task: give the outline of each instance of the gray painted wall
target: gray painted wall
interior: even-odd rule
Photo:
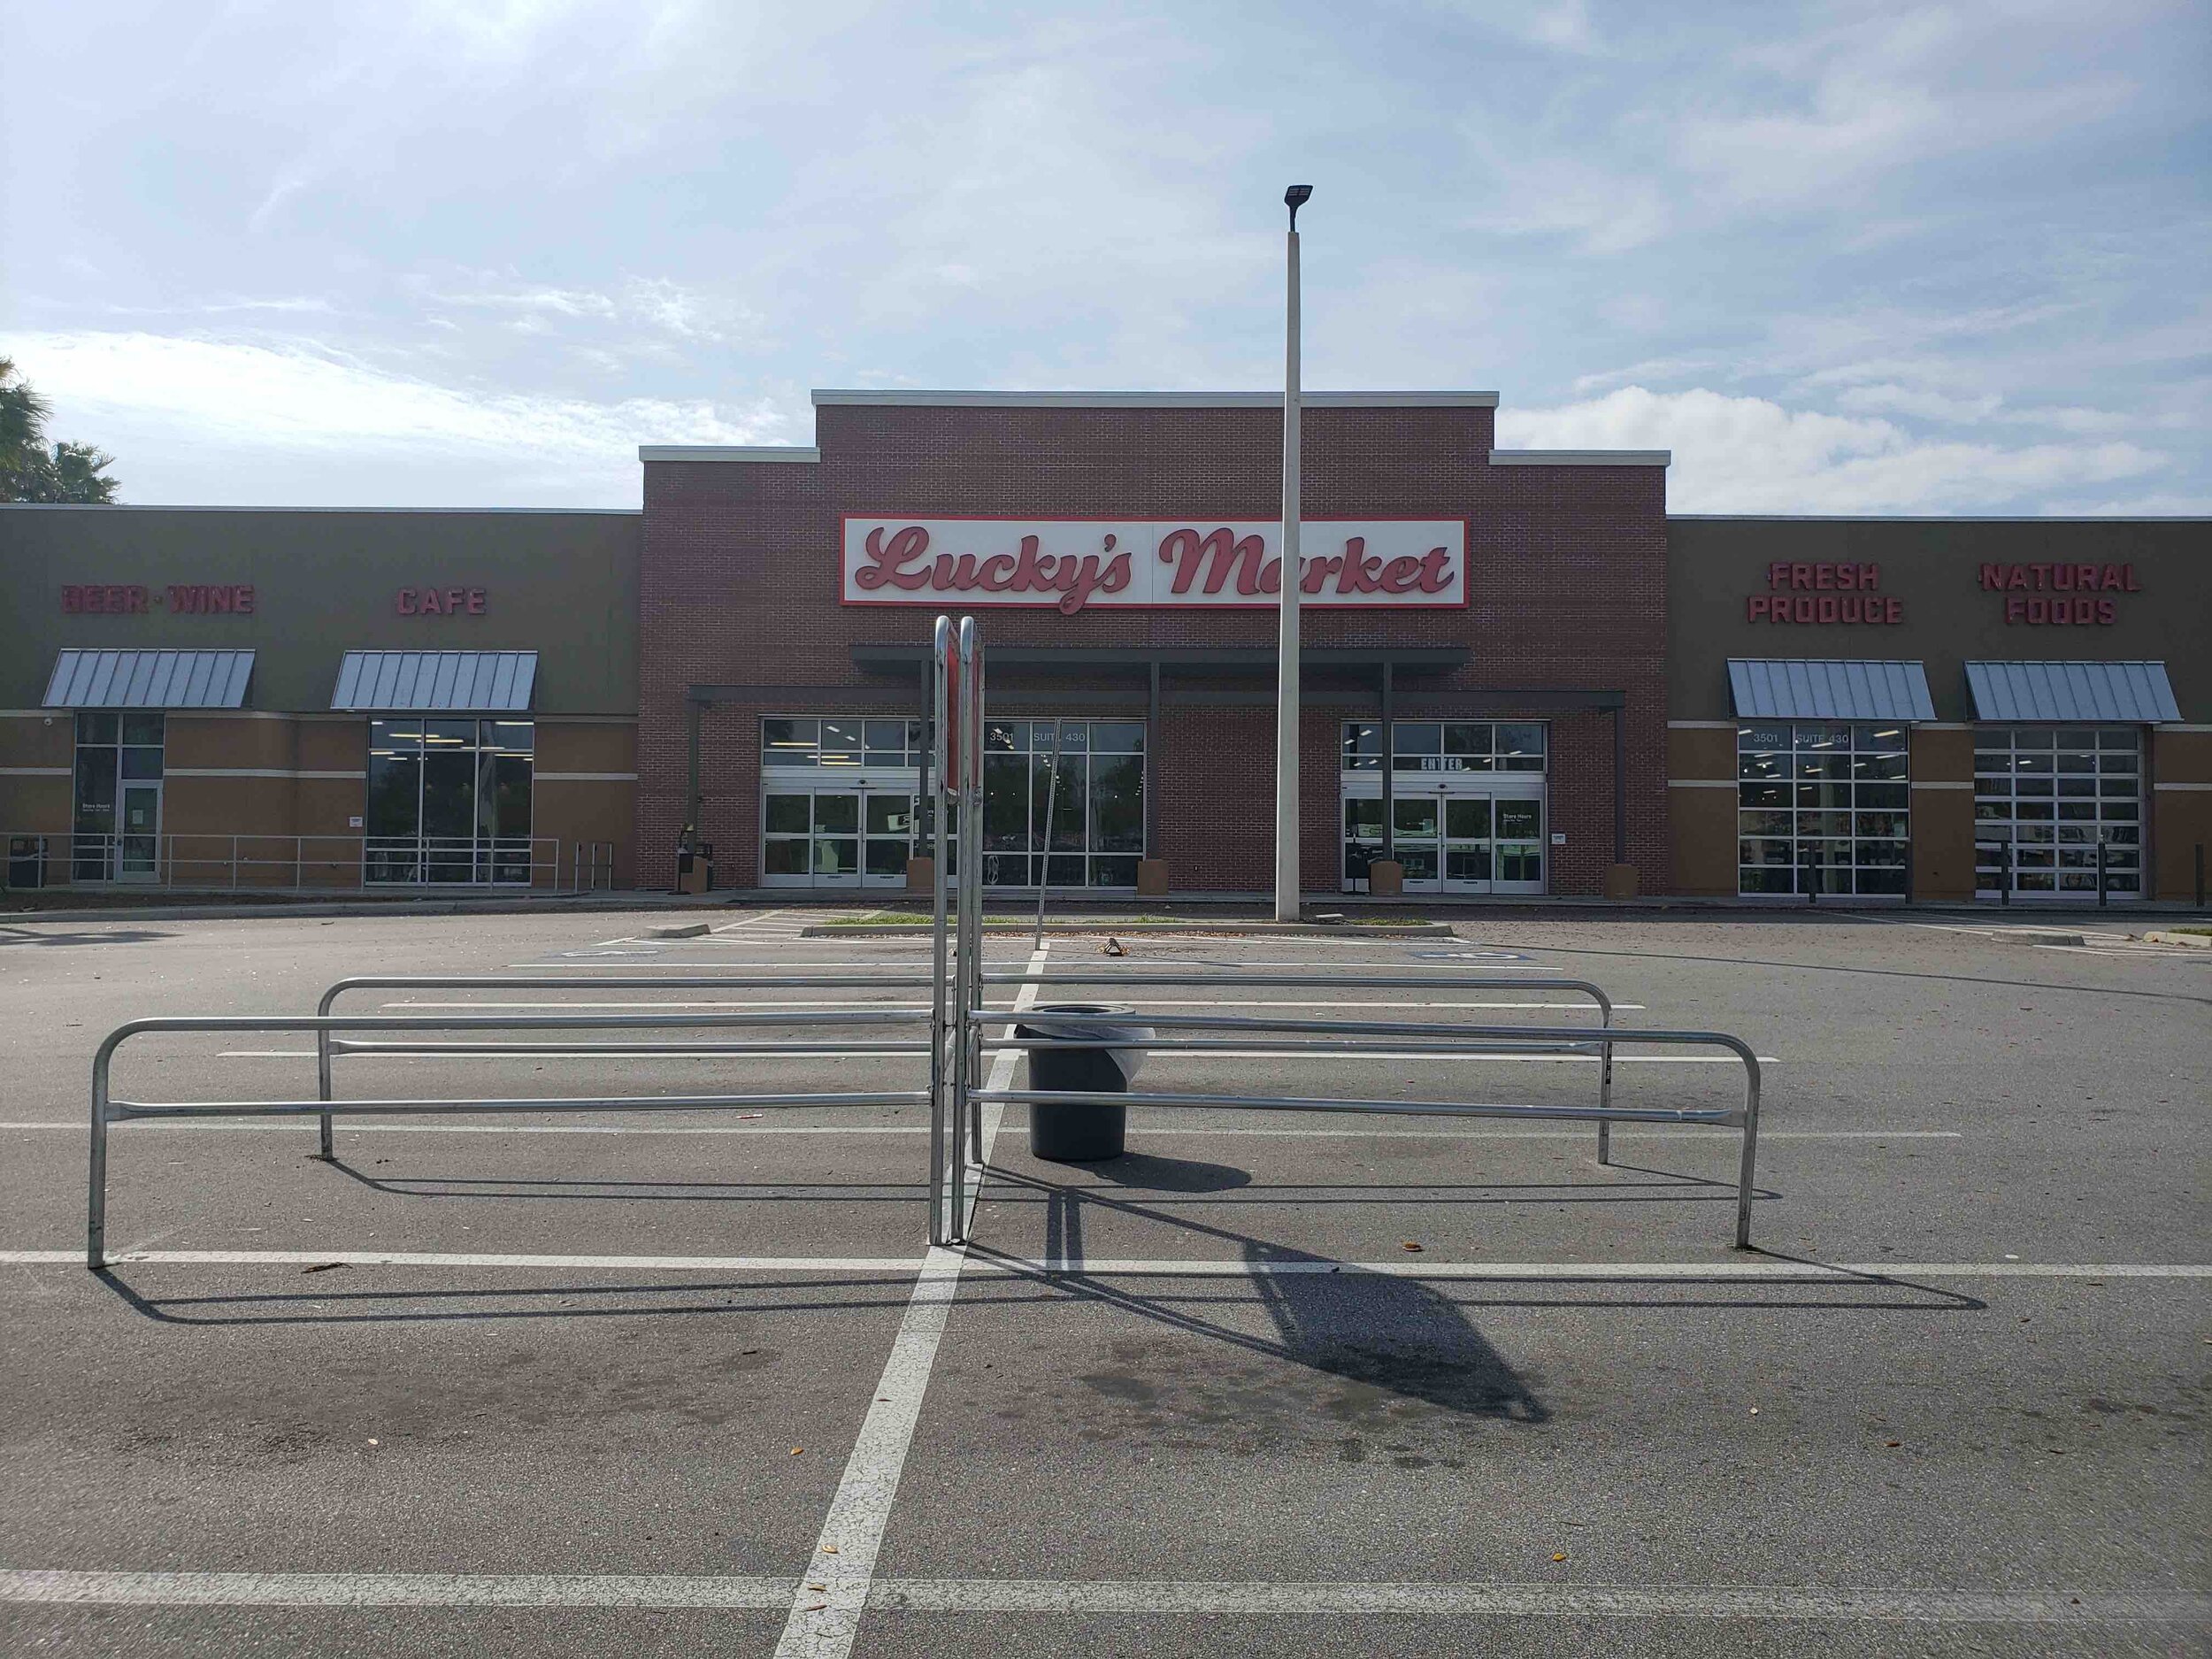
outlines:
[[[1939,720],[1971,720],[1962,664],[1969,660],[2163,660],[2185,722],[2212,722],[2212,520],[2192,519],[2109,521],[1722,518],[1669,519],[1669,661],[1671,718],[1724,719],[1732,716],[1725,663],[1731,657],[1902,658],[1924,661]],[[2003,595],[1982,590],[1978,569],[1983,563],[2132,565],[2142,591],[2113,595],[2116,620],[2111,626],[2008,626]],[[1771,562],[1878,564],[1881,595],[1902,601],[1903,618],[1896,626],[1781,625],[1746,619],[1746,598],[1768,593],[1768,565]]]
[[[545,714],[634,714],[637,692],[637,583],[641,518],[636,512],[318,511],[0,505],[0,708],[38,707],[60,649],[252,648],[257,654],[247,707],[295,712],[327,710],[342,655],[348,649],[534,649],[541,652],[535,706]],[[138,584],[165,591],[170,584],[250,584],[256,591],[255,614],[65,614],[62,588],[70,583]],[[401,588],[482,588],[484,614],[401,616],[395,607]]]

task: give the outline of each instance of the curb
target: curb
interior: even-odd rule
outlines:
[[[2148,932],[2140,936],[2148,942],[2199,949],[2212,949],[2212,935],[2162,931]]]
[[[1107,935],[1131,937],[1173,935],[1243,936],[1294,935],[1348,940],[1371,939],[1448,939],[1455,937],[1450,926],[1441,923],[1357,925],[1257,922],[1247,923],[1203,921],[1137,924],[1105,918],[1094,923],[1048,922],[1043,931],[1047,937]],[[928,938],[930,926],[866,925],[838,926],[821,924],[800,929],[802,938]],[[1014,936],[1033,931],[1029,924],[982,929],[984,936]]]
[[[633,895],[617,902],[604,897],[558,895],[535,899],[425,901],[410,899],[365,902],[298,903],[279,901],[249,904],[219,903],[71,910],[0,910],[0,926],[54,923],[133,923],[152,921],[363,918],[411,918],[465,915],[491,916],[578,914],[590,912],[647,912],[695,909],[727,910],[725,902],[705,902],[687,906],[638,902]]]

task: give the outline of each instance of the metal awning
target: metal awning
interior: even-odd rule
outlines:
[[[1931,721],[1936,718],[1924,664],[1919,661],[1809,659],[1729,659],[1728,668],[1735,715],[1746,718]]]
[[[511,712],[531,708],[538,654],[534,651],[363,651],[345,652],[330,706],[334,710],[379,711]]]
[[[1987,721],[2157,723],[2178,721],[2181,718],[2163,661],[2047,661],[1969,662],[1964,665],[1976,718]]]
[[[235,709],[242,706],[256,655],[252,649],[196,650],[104,650],[65,649],[59,652],[42,703],[45,707],[108,709]]]

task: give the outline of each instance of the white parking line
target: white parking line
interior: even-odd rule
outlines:
[[[393,1001],[380,1005],[382,1010],[551,1010],[610,1009],[628,1010],[777,1008],[803,1010],[880,1009],[887,1005],[878,998],[787,998],[761,996],[737,1000],[472,1001]],[[1331,1000],[1310,1001],[1133,998],[1116,995],[1115,1002],[1137,1007],[1165,1009],[1216,1007],[1298,1009],[1393,1008],[1435,1010],[1565,1010],[1591,1014],[1595,1006],[1586,1001],[1523,1002],[1441,1001],[1412,1002]],[[1613,1005],[1616,1011],[1643,1011],[1647,1005],[1620,1002]],[[915,987],[893,985],[884,987],[890,992],[911,991]],[[987,1005],[987,1011],[1006,1012],[1005,1005]]]
[[[754,1272],[843,1272],[912,1274],[923,1267],[923,1256],[838,1257],[733,1256],[569,1255],[356,1250],[141,1250],[111,1251],[108,1260],[116,1264],[211,1266],[291,1266],[336,1263],[350,1266],[442,1267],[571,1271]],[[0,1264],[36,1265],[84,1262],[82,1249],[70,1250],[0,1250]]]
[[[784,910],[780,909],[753,913],[744,917],[736,921],[711,928],[710,935],[721,935],[729,933],[784,914]]]
[[[851,1653],[868,1600],[874,1568],[962,1269],[972,1258],[965,1250],[930,1248],[890,1356],[828,1511],[812,1561],[824,1591],[797,1588],[776,1651],[779,1659],[844,1659]],[[988,1166],[1003,1113],[987,1111],[982,1125],[982,1163]],[[1010,1079],[1014,1054],[999,1055],[985,1087],[1002,1089]],[[1050,947],[1047,944],[1030,956],[1031,971],[1042,969]],[[1018,1009],[1034,1000],[1035,985],[1027,985],[1017,998]],[[978,1170],[970,1187],[970,1214],[983,1183]],[[968,1148],[962,1143],[952,1155],[965,1160]]]
[[[1909,1262],[1817,1263],[1785,1260],[1662,1262],[1455,1262],[1404,1258],[1364,1262],[1323,1259],[1248,1261],[1240,1258],[1030,1258],[933,1248],[927,1256],[870,1257],[566,1255],[389,1251],[331,1248],[320,1250],[134,1250],[115,1252],[109,1259],[117,1265],[283,1267],[342,1263],[350,1266],[687,1272],[918,1274],[944,1271],[1054,1277],[1225,1279],[1344,1274],[1446,1280],[1640,1282],[1660,1280],[1691,1282],[2011,1278],[2101,1281],[2212,1279],[2212,1263],[1919,1263]],[[82,1265],[82,1249],[0,1249],[0,1265]],[[879,1441],[864,1477],[879,1486],[886,1442]],[[919,1402],[895,1389],[878,1388],[877,1394],[892,1394],[893,1418]],[[879,1523],[881,1517],[864,1508],[855,1525]],[[910,1391],[918,1379],[905,1371],[894,1380]],[[912,1356],[895,1349],[894,1361],[903,1367]],[[917,1322],[923,1327],[942,1320],[933,1314]],[[826,1530],[823,1541],[844,1544]]]
[[[1227,1616],[1416,1615],[1431,1618],[1558,1617],[1590,1619],[1780,1619],[1957,1624],[2200,1624],[2212,1612],[2212,1595],[2185,1592],[2055,1590],[2001,1593],[1915,1589],[1668,1585],[1648,1586],[1526,1584],[1179,1582],[978,1580],[886,1580],[870,1599],[870,1607],[886,1611]]]
[[[804,1135],[904,1136],[927,1133],[924,1125],[726,1125],[340,1123],[334,1133],[533,1135],[757,1136]],[[1309,1139],[1582,1140],[1591,1133],[1587,1127],[1570,1130],[1420,1130],[1377,1127],[1354,1129],[1206,1127],[1148,1120],[1140,1132],[1148,1138],[1232,1137]],[[111,1133],[183,1129],[194,1132],[304,1133],[315,1125],[305,1117],[296,1119],[265,1118],[235,1122],[196,1120],[188,1123],[127,1118],[111,1125]],[[1930,1130],[1797,1130],[1762,1128],[1760,1144],[1778,1141],[1824,1141],[1962,1140],[1965,1132]],[[1727,1125],[1642,1129],[1632,1124],[1616,1124],[1613,1139],[1708,1138],[1738,1133]],[[86,1133],[87,1125],[73,1121],[0,1123],[0,1132],[29,1131]]]
[[[1949,1624],[2200,1624],[2212,1616],[2212,1596],[2193,1592],[2099,1591],[2085,1586],[2005,1592],[1921,1588],[1494,1583],[1086,1581],[902,1578],[880,1580],[864,1589],[861,1607],[880,1612],[1225,1616],[1412,1615],[1431,1618],[1558,1617],[1594,1619],[1765,1619]],[[780,1606],[793,1596],[795,1579],[749,1576],[242,1572],[0,1570],[0,1603],[150,1607],[673,1609],[761,1609]],[[780,1652],[841,1652],[830,1635],[793,1641],[788,1627]],[[797,1595],[810,1606],[826,1599],[800,1588]]]
[[[1410,1050],[1326,1054],[1318,1057],[1337,1061],[1388,1062],[1409,1061],[1440,1062],[1512,1061],[1596,1064],[1597,1055]],[[631,1056],[598,1054],[464,1052],[418,1054],[364,1052],[342,1051],[333,1057],[344,1061],[380,1060],[510,1061],[629,1062]],[[1163,1064],[1171,1060],[1314,1059],[1312,1050],[1253,1048],[1181,1053],[1148,1050],[1153,1063]],[[1616,1064],[1740,1064],[1733,1055],[1616,1055]],[[825,1048],[780,1050],[773,1054],[749,1057],[779,1059],[896,1060],[903,1056]],[[314,1058],[314,1050],[252,1049],[219,1051],[218,1058]],[[717,1050],[655,1049],[643,1058],[729,1060],[734,1056]],[[1781,1064],[1778,1056],[1761,1055],[1755,1057],[1763,1065]]]

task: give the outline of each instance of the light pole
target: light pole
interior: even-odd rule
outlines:
[[[1300,540],[1301,495],[1300,274],[1296,212],[1313,194],[1310,185],[1293,185],[1283,197],[1289,211],[1280,556],[1279,590],[1279,641],[1275,920],[1295,922],[1301,915],[1300,827]]]

